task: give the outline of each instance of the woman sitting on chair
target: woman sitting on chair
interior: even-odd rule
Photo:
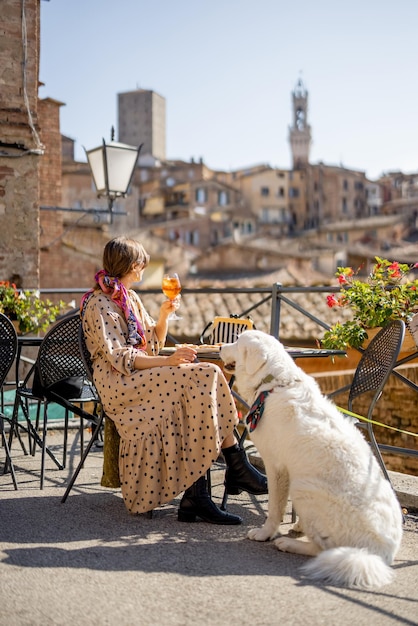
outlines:
[[[166,339],[169,315],[176,307],[176,302],[164,301],[161,306],[158,321],[151,319],[131,286],[142,280],[143,272],[150,260],[141,243],[124,237],[117,237],[106,244],[103,256],[103,269],[96,274],[96,287],[83,297],[81,311],[84,336],[93,364],[93,376],[106,414],[113,420],[120,435],[119,471],[124,502],[130,513],[143,513],[171,500],[185,489],[178,513],[179,521],[192,522],[198,517],[213,524],[241,524],[242,518],[217,508],[208,494],[205,475],[221,449],[227,465],[225,484],[229,494],[244,490],[254,494],[267,494],[267,478],[249,463],[244,450],[239,448],[233,433],[237,418],[236,408],[227,382],[219,366],[209,363],[194,363],[197,351],[192,347],[179,347],[171,356],[159,356]]]

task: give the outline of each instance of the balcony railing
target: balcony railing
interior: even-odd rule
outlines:
[[[254,319],[257,328],[283,340],[287,343],[299,344],[315,342],[315,330],[311,330],[309,338],[304,337],[302,332],[305,328],[308,320],[318,332],[329,329],[333,321],[324,319],[315,314],[317,310],[312,304],[312,298],[317,298],[317,304],[323,303],[323,312],[328,314],[325,295],[341,291],[341,286],[312,286],[308,287],[284,286],[278,282],[268,287],[209,287],[183,288],[181,309],[183,317],[176,328],[167,338],[174,343],[184,340],[184,331],[181,326],[189,326],[188,340],[197,341],[206,324],[217,315],[229,315],[233,313],[243,317],[250,316]],[[139,290],[140,296],[151,315],[156,318],[163,294],[159,288]],[[88,288],[62,288],[60,289],[41,289],[41,293],[53,298],[54,295],[61,299],[75,299],[79,301]],[[284,317],[300,316],[302,322],[299,326],[301,335],[290,338],[283,333]],[[394,370],[392,375],[416,392],[418,391],[418,384],[403,375],[401,371]],[[398,360],[398,367],[418,358],[418,350]],[[396,453],[418,456],[418,451],[397,446]],[[348,385],[333,392],[333,396],[348,389]],[[198,318],[193,331],[190,317]],[[381,444],[382,451],[389,452],[389,446]],[[191,316],[189,308],[194,308]],[[310,299],[308,304],[304,304],[308,299],[308,295]]]
[[[269,287],[201,287],[191,288],[183,287],[182,296],[185,303],[189,295],[195,295],[201,303],[202,317],[202,323],[201,330],[216,315],[226,315],[225,311],[216,309],[216,302],[212,301],[212,296],[232,296],[227,300],[228,314],[233,313],[243,317],[259,312],[259,321],[260,329],[270,333],[277,338],[281,338],[282,304],[287,305],[324,330],[329,329],[331,325],[294,300],[288,297],[292,294],[321,294],[334,293],[340,290],[339,286],[284,287],[278,282]],[[56,295],[62,299],[66,297],[76,299],[86,292],[87,288],[46,288],[39,291],[49,297]],[[161,297],[161,290],[157,288],[139,289],[141,299],[149,301],[149,297],[153,295]],[[152,315],[156,313],[149,309],[148,302],[146,307]],[[208,295],[211,303],[208,307]],[[205,308],[208,312],[205,318]],[[303,336],[302,341],[307,340]]]

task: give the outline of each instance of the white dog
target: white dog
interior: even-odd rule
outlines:
[[[251,407],[262,392],[269,392],[258,411],[261,417],[250,435],[265,464],[269,490],[268,517],[262,527],[250,530],[248,538],[259,541],[271,539],[278,533],[289,495],[299,518],[296,529],[306,535],[307,540],[280,536],[274,542],[279,550],[316,557],[302,568],[307,577],[339,585],[369,589],[388,584],[392,578],[391,565],[400,545],[402,534],[402,516],[400,506],[389,482],[385,479],[369,445],[352,421],[344,417],[330,400],[322,394],[315,380],[298,367],[278,340],[260,331],[252,330],[243,332],[235,343],[222,345],[220,354],[226,369],[235,372],[237,390]]]

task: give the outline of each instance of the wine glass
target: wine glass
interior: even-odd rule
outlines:
[[[182,287],[177,272],[172,274],[165,274],[163,277],[162,286],[162,290],[165,296],[171,301],[175,300],[176,297],[179,296]],[[169,315],[168,320],[179,320],[183,318],[177,316],[176,312],[173,312]]]

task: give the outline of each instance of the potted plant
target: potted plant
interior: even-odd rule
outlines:
[[[40,299],[39,291],[27,290],[18,290],[15,284],[8,281],[0,281],[0,312],[5,314],[11,321],[15,322],[16,331],[22,334],[33,333],[40,331],[45,331],[51,323],[55,322],[59,314],[65,311],[70,306],[60,300],[56,305],[48,299],[44,300]]]
[[[386,325],[392,319],[403,319],[407,324],[418,310],[418,279],[409,280],[408,275],[412,270],[418,267],[418,263],[411,265],[389,261],[375,256],[375,262],[367,280],[361,280],[351,267],[338,267],[336,274],[341,290],[338,295],[334,294],[327,296],[327,305],[332,308],[349,308],[351,312],[351,318],[343,322],[339,321],[324,333],[321,343],[322,347],[334,349],[358,348],[369,338],[368,330]]]

